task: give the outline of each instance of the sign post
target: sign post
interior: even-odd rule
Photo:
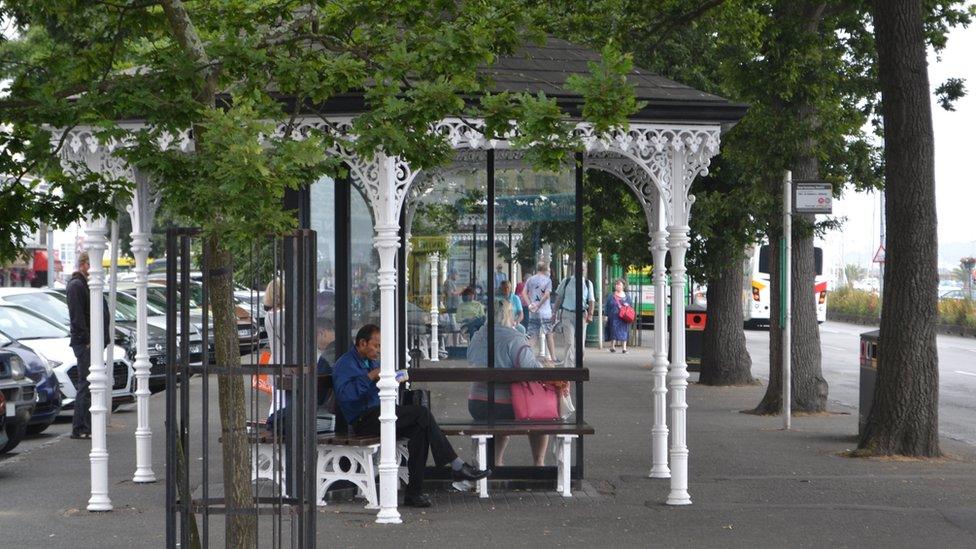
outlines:
[[[793,196],[794,204],[793,213],[821,214],[832,214],[832,184],[823,182],[797,182],[794,187],[795,190]]]
[[[786,171],[783,183],[783,226],[781,276],[781,313],[780,317],[782,332],[782,403],[783,429],[790,430],[791,426],[791,321],[792,317],[791,304],[791,277],[792,217],[791,198],[792,176],[791,171]],[[805,205],[809,199],[804,195]]]

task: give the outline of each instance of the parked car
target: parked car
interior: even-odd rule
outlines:
[[[6,432],[7,410],[5,397],[2,391],[0,391],[0,447],[3,447],[7,445],[8,439]]]
[[[958,300],[964,300],[968,299],[971,300],[976,299],[976,292],[968,292],[963,289],[956,289],[943,293],[940,297],[940,299]]]
[[[239,342],[239,349],[241,354],[247,354],[257,349],[260,341],[257,323],[245,309],[238,305],[235,309]],[[189,301],[191,321],[196,329],[203,331],[202,284],[191,283]],[[167,290],[166,285],[157,282],[151,282],[147,289],[149,300],[154,307],[166,310]],[[208,314],[208,341],[213,342],[213,316]]]
[[[0,288],[0,303],[8,303],[22,306],[60,325],[69,330],[70,321],[65,290],[57,290],[26,288]],[[160,312],[147,306],[148,333],[147,350],[151,365],[150,376],[150,390],[162,389],[165,385],[166,344],[165,313]],[[116,330],[115,343],[123,348],[128,361],[134,364],[137,350],[136,339],[136,298],[126,293],[127,286],[121,286],[117,292],[116,307]],[[202,359],[202,341],[198,331],[193,330],[190,340],[191,363],[199,363]]]
[[[26,427],[35,406],[34,383],[26,376],[26,366],[22,359],[15,353],[5,350],[1,350],[0,357],[0,391],[4,396],[6,406],[5,413],[6,419],[4,429],[6,441],[0,448],[0,454],[6,453],[14,449],[26,435]]]
[[[30,435],[36,435],[47,429],[54,421],[61,411],[61,397],[59,383],[53,368],[59,363],[54,363],[46,359],[26,346],[0,334],[0,349],[16,354],[25,363],[26,375],[34,384],[35,406],[26,427],[26,433]]]
[[[78,377],[77,362],[71,347],[68,330],[62,326],[21,306],[5,304],[0,306],[0,333],[29,347],[35,352],[52,363],[58,363],[53,369],[58,379],[63,411],[73,408]],[[113,350],[114,356],[114,363],[111,368],[113,409],[119,405],[134,401],[133,370],[130,362],[125,357],[125,350],[116,345]]]

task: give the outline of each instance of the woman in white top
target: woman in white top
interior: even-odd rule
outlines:
[[[267,286],[263,299],[266,312],[265,319],[265,328],[268,335],[268,342],[270,354],[270,365],[283,364],[285,357],[284,338],[284,294],[282,281],[278,278],[274,278]],[[280,390],[273,390],[273,398],[269,412],[269,417],[285,404],[284,392]],[[275,380],[272,375],[272,385]]]

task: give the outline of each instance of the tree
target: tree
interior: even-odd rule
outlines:
[[[956,278],[963,283],[966,295],[972,297],[973,291],[974,268],[976,268],[976,258],[971,257],[968,257],[960,259],[960,265],[955,272]]]
[[[280,209],[283,194],[325,174],[338,178],[346,172],[339,159],[325,153],[336,144],[368,157],[381,150],[422,170],[450,160],[452,151],[444,136],[427,131],[432,123],[448,116],[463,115],[485,119],[487,137],[499,137],[519,127],[515,145],[526,147],[532,160],[546,165],[561,162],[576,145],[569,120],[551,97],[490,92],[490,79],[479,69],[521,45],[529,37],[539,37],[517,0],[451,1],[403,0],[396,2],[349,0],[324,4],[285,0],[186,2],[179,0],[71,3],[25,0],[0,5],[0,15],[13,19],[23,37],[4,45],[0,78],[11,77],[10,95],[0,99],[0,108],[19,131],[11,149],[24,153],[16,167],[49,166],[54,181],[106,184],[97,174],[86,173],[80,178],[65,174],[51,160],[49,128],[84,124],[101,129],[100,138],[114,138],[127,145],[118,153],[156,181],[172,216],[199,224],[211,267],[204,275],[210,288],[217,362],[233,371],[240,363],[232,296],[235,257],[261,236],[294,226],[293,215]],[[244,434],[245,415],[243,375],[218,375],[225,494],[229,509],[241,508],[250,502],[250,461]],[[567,84],[584,96],[583,113],[600,132],[621,124],[638,106],[623,76],[630,68],[629,57],[607,47],[603,64],[593,66],[593,76],[575,78]],[[294,122],[299,108],[313,109],[335,97],[362,92],[366,109],[352,121],[355,140],[338,130],[328,129],[298,138]],[[255,545],[255,526],[252,517],[230,514],[226,523],[227,546],[244,547]],[[191,128],[193,154],[159,149],[158,138]],[[132,131],[116,121],[134,117],[146,119],[148,126]],[[99,196],[111,195],[115,187],[102,187]]]
[[[865,275],[865,269],[859,265],[851,263],[846,265],[844,268],[844,277],[849,288],[853,287],[855,283],[863,279]]]
[[[885,140],[886,213],[889,229],[886,242],[886,264],[880,334],[878,377],[871,411],[859,442],[859,449],[881,455],[939,456],[940,452],[938,430],[938,363],[935,328],[938,321],[938,269],[934,166],[934,145],[924,26],[925,10],[921,0],[872,1],[872,14],[875,27]]]

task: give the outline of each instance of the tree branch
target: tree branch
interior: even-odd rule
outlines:
[[[182,0],[162,0],[161,5],[170,25],[170,29],[177,42],[182,48],[191,62],[206,67],[204,71],[204,79],[205,83],[198,100],[208,106],[214,106],[217,86],[217,66],[212,64],[197,30],[190,17]]]

